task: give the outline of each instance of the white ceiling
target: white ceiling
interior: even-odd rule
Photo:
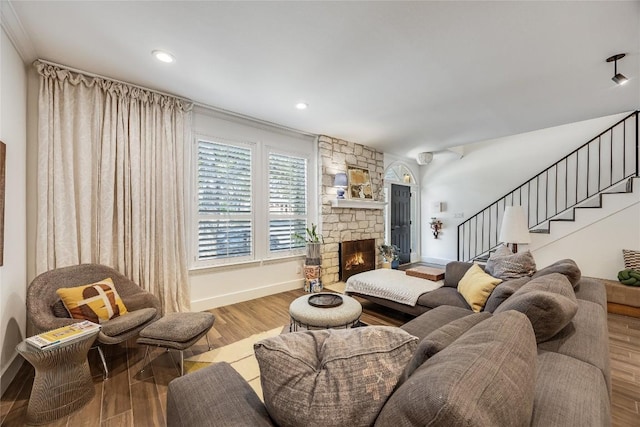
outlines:
[[[39,58],[192,99],[197,102],[312,133],[323,134],[375,147],[383,151],[412,157],[420,151],[431,151],[640,108],[640,1],[534,2],[280,2],[94,1],[66,2],[14,0],[10,2],[26,35],[13,32],[27,62]],[[623,87],[612,83],[613,65],[605,62],[606,57],[622,52],[628,55],[618,63],[618,70],[631,80]],[[154,49],[167,49],[178,59],[170,65],[157,62],[149,53]],[[310,105],[304,112],[293,107],[300,100]]]

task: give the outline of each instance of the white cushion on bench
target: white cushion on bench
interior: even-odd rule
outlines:
[[[345,293],[351,292],[380,298],[411,306],[415,306],[420,295],[425,293],[442,287],[444,283],[442,280],[436,282],[411,276],[407,276],[404,271],[389,269],[377,269],[353,275],[347,279]]]

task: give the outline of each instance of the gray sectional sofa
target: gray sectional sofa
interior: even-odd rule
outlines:
[[[419,339],[418,345],[399,382],[386,400],[375,421],[374,426],[526,426],[610,426],[610,403],[611,387],[605,289],[600,281],[581,277],[578,267],[571,260],[562,260],[528,277],[506,281],[497,286],[487,301],[484,312],[474,313],[465,302],[437,305],[400,328]],[[293,421],[280,418],[275,420],[247,383],[228,365],[220,363],[174,380],[169,385],[167,400],[167,420],[169,426],[255,426],[300,425]],[[457,283],[471,264],[455,262],[447,266],[446,279],[448,283]],[[353,418],[348,427],[366,425]],[[443,293],[451,293],[456,288],[447,286]],[[326,392],[339,393],[338,388]],[[344,400],[351,398],[345,393]],[[348,425],[343,422],[334,425]]]

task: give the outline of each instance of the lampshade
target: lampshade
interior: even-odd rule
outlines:
[[[336,173],[334,180],[334,187],[346,187],[347,185],[347,177],[346,173]]]
[[[531,240],[526,217],[522,206],[507,206],[504,213],[499,238],[500,241],[506,243],[513,243],[518,244],[523,243],[530,243]]]

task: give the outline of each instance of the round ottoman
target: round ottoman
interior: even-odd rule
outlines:
[[[351,297],[344,295],[339,295],[342,299],[342,304],[334,307],[317,307],[309,304],[309,298],[320,295],[337,295],[329,293],[321,293],[302,296],[292,302],[289,309],[290,317],[290,331],[296,331],[300,328],[309,329],[348,328],[355,326],[358,322],[362,312],[362,306],[358,301]]]

